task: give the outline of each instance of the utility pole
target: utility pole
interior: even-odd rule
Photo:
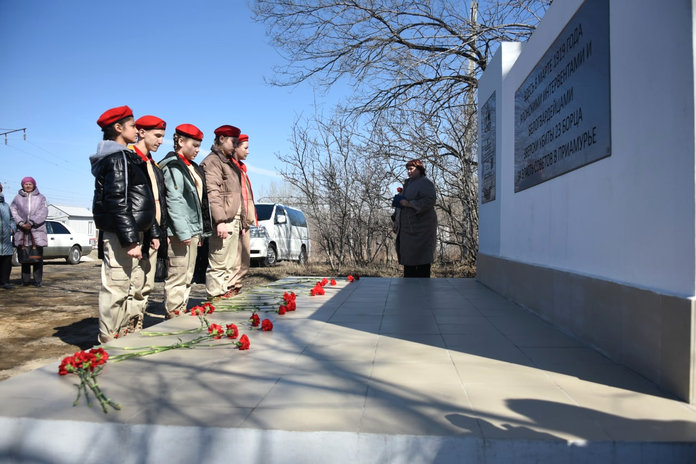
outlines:
[[[0,132],[0,136],[4,136],[4,140],[6,146],[8,142],[8,140],[7,135],[11,133],[22,131],[24,140],[26,140],[26,128],[22,128],[20,129],[6,130],[6,132]]]

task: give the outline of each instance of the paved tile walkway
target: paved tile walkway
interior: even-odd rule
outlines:
[[[397,279],[363,278],[353,283],[340,282],[323,296],[309,297],[306,279],[287,279],[262,292],[233,299],[241,305],[279,297],[285,289],[298,291],[297,311],[283,316],[267,313],[276,325],[273,332],[241,330],[251,336],[252,350],[242,352],[219,346],[175,350],[107,365],[99,380],[106,394],[119,401],[124,409],[104,415],[98,407],[73,406],[75,378],[57,376],[57,363],[0,383],[0,461],[93,462],[489,462],[696,462],[696,408],[662,393],[653,383],[557,330],[544,321],[470,279]],[[117,347],[173,344],[178,336],[150,337],[131,335],[113,344],[112,355],[121,352]],[[162,323],[151,330],[162,332],[197,327],[198,319],[186,316]],[[248,312],[214,312],[210,322],[245,324]]]

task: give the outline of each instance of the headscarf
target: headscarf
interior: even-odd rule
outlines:
[[[23,187],[25,183],[30,182],[36,187],[36,185],[37,185],[35,180],[33,177],[27,176],[28,177],[24,177],[21,181],[21,187]]]

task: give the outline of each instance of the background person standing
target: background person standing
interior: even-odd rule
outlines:
[[[13,233],[16,229],[15,223],[12,219],[11,212],[9,204],[5,202],[2,185],[0,182],[0,288],[13,290],[14,286],[10,284],[10,277],[12,266],[13,245],[12,240]]]
[[[434,184],[425,176],[425,168],[420,160],[414,159],[406,163],[408,178],[404,183],[402,192],[394,198],[401,210],[396,216],[397,223],[395,228],[397,235],[395,244],[399,263],[404,266],[404,277],[430,277],[436,244],[437,216],[435,211],[436,195]]]
[[[19,247],[23,245],[30,246],[35,245],[39,248],[42,256],[43,247],[47,245],[47,232],[45,223],[48,212],[46,199],[36,187],[36,181],[31,177],[24,177],[21,182],[22,187],[13,201],[10,207],[13,219],[18,226],[14,236],[15,246]],[[42,257],[38,262],[29,264],[21,264],[22,285],[27,286],[32,284],[38,287],[42,287],[43,265]]]

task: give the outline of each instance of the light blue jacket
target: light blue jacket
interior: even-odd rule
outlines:
[[[13,254],[13,250],[12,235],[16,229],[16,225],[12,219],[11,216],[10,206],[4,201],[4,196],[0,193],[0,256],[7,256]]]
[[[168,235],[173,236],[182,241],[199,234],[204,238],[210,236],[212,229],[205,185],[202,186],[203,198],[199,198],[193,178],[184,163],[175,152],[170,152],[159,164],[163,172],[166,189],[167,208],[169,217],[167,228]],[[191,163],[199,174],[203,183],[205,182],[205,176],[203,170],[199,168],[197,163]]]

